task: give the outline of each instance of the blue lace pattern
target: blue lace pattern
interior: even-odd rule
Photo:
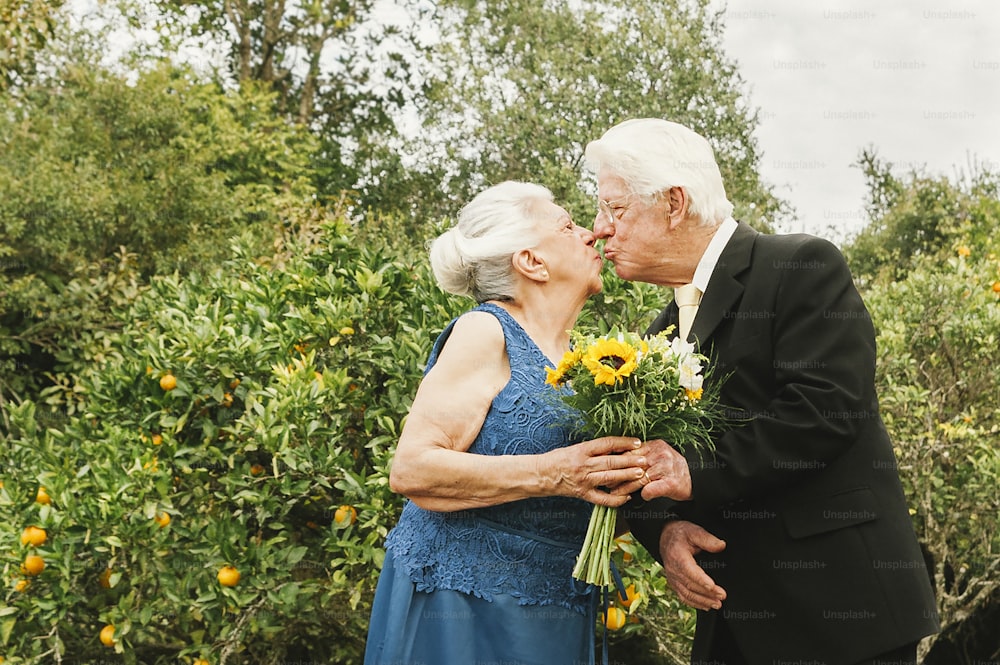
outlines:
[[[586,531],[592,506],[584,501],[563,496],[525,499],[490,507],[453,512],[431,512],[408,501],[396,526],[385,541],[420,592],[448,588],[491,601],[495,594],[507,594],[517,598],[520,604],[542,605],[553,604],[586,613],[593,587],[572,578],[572,570]],[[551,388],[545,384],[545,367],[553,365],[516,322],[504,309],[486,302],[473,311],[486,311],[497,317],[503,327],[512,378],[494,399],[477,438],[469,449],[469,454],[488,455],[536,454],[572,444],[573,412],[552,398]],[[454,325],[453,320],[434,344],[426,369],[432,368]]]

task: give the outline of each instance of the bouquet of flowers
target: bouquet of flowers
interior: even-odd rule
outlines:
[[[572,350],[566,353],[555,368],[547,368],[547,383],[557,389],[560,399],[581,415],[579,433],[594,438],[613,435],[634,436],[642,440],[663,439],[677,448],[712,449],[711,433],[723,425],[724,417],[718,401],[719,384],[708,390],[703,385],[708,358],[695,352],[694,345],[675,337],[669,338],[672,328],[649,338],[615,330],[602,337],[571,330]],[[611,585],[610,562],[617,512],[614,508],[595,506],[573,576],[598,587]]]

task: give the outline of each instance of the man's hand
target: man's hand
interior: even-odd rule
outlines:
[[[662,440],[651,440],[643,443],[641,447],[628,451],[626,455],[643,457],[647,468],[645,474],[640,478],[616,487],[611,493],[621,495],[629,495],[641,489],[642,498],[647,501],[660,497],[665,497],[680,501],[692,499],[692,484],[687,461],[679,452]]]
[[[714,582],[696,562],[694,555],[702,551],[719,552],[726,548],[725,542],[717,538],[701,527],[693,523],[684,521],[670,521],[662,529],[659,545],[665,575],[669,585],[684,603],[701,610],[719,609],[726,596],[725,590]]]

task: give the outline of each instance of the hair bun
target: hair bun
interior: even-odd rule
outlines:
[[[430,244],[430,259],[436,279],[443,290],[457,295],[470,296],[478,302],[489,300],[510,300],[514,295],[514,278],[511,258],[515,252],[533,245],[539,236],[538,223],[539,202],[552,202],[552,193],[547,189],[536,184],[507,181],[484,190],[463,207],[454,226],[441,234]]]
[[[474,283],[474,265],[464,250],[466,243],[458,227],[452,227],[436,238],[430,246],[430,259],[433,272],[440,287],[447,292],[462,296],[471,295]]]

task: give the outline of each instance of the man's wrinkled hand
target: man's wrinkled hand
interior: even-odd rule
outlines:
[[[726,593],[698,564],[694,557],[699,552],[720,552],[727,546],[724,542],[694,523],[683,521],[672,521],[665,525],[661,534],[659,545],[665,575],[669,585],[683,602],[690,606],[701,610],[720,609]]]
[[[640,490],[643,499],[647,501],[661,497],[682,501],[689,500],[692,495],[692,485],[687,460],[675,449],[662,440],[657,439],[643,442],[641,447],[628,451],[626,455],[643,457],[647,468],[642,476],[614,488],[613,493],[620,495],[631,495]]]

